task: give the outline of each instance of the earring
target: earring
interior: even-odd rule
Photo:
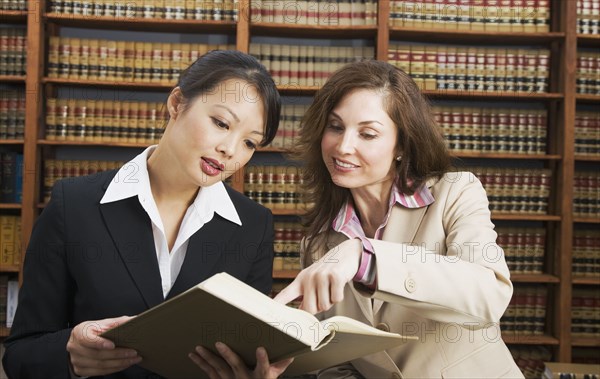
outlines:
[[[395,160],[399,162],[400,160],[401,162],[402,156],[400,155],[396,157]]]

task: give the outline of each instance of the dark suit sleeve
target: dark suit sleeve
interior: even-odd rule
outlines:
[[[51,200],[38,219],[33,229],[25,257],[22,289],[20,289],[18,306],[10,335],[5,341],[6,351],[2,361],[9,378],[69,378],[66,345],[73,325],[68,325],[72,307],[73,283],[68,270],[68,255],[65,243],[65,219],[63,189],[62,183],[58,181],[53,190]]]
[[[246,283],[258,290],[266,294],[270,294],[272,287],[273,253],[274,234],[273,217],[271,211],[262,207],[264,216],[261,219],[264,225],[263,233],[259,243],[256,258],[246,281]]]

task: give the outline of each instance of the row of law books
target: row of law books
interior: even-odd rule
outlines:
[[[546,362],[544,371],[542,374],[541,379],[600,379],[600,361],[596,358],[593,363],[588,364],[574,363],[566,363]],[[572,362],[577,362],[576,349],[572,349],[574,350],[572,358]]]
[[[24,75],[26,67],[26,29],[22,28],[0,28],[0,75]]]
[[[600,277],[600,230],[574,230],[573,245],[572,272],[574,276],[596,277]]]
[[[600,156],[600,112],[582,111],[577,111],[575,119],[575,152],[580,154]]]
[[[577,33],[582,34],[592,34],[596,35],[600,33],[600,0],[577,0],[576,10],[577,8]]]
[[[23,169],[23,154],[12,151],[0,151],[0,203],[10,203],[17,204],[22,202]]]
[[[597,289],[589,288],[581,288],[575,287],[573,291],[571,307],[571,332],[573,336],[582,337],[600,337],[600,293]]]
[[[308,107],[308,105],[298,104],[282,104],[279,127],[275,137],[270,145],[272,148],[287,149],[293,147],[300,133],[301,123],[302,118]]]
[[[398,44],[394,43],[390,45],[388,52],[388,61],[411,75],[421,89],[430,90],[463,91],[508,92],[525,93],[543,93],[548,92],[550,51],[546,49],[512,49],[448,45]]]
[[[12,325],[17,306],[18,300],[19,284],[16,277],[3,273],[0,276],[0,326],[10,328]]]
[[[501,168],[483,167],[468,167],[469,171],[473,172],[481,181],[486,191],[489,202],[490,209],[493,213],[502,214],[548,214],[548,203],[552,173],[550,169]]]
[[[514,360],[526,379],[540,379],[544,369],[544,362],[549,362],[552,358],[552,353],[547,347],[539,345],[529,346],[510,345],[508,348]]]
[[[413,0],[392,0],[390,6],[390,25],[427,30],[436,29],[514,32],[548,32],[550,23],[550,0]]]
[[[102,80],[115,80],[131,82],[172,84],[177,81],[180,71],[188,66],[200,56],[209,51],[217,49],[226,50],[235,49],[235,45],[221,44],[152,43],[144,42],[86,39],[52,36],[49,41],[47,75],[51,78]]]
[[[251,43],[249,53],[264,64],[271,74],[275,82],[279,85],[304,86],[321,86],[334,71],[348,63],[363,58],[374,58],[375,51],[373,47],[348,47],[303,45]]]
[[[64,178],[90,175],[109,170],[118,169],[126,162],[115,161],[93,160],[69,160],[47,159],[44,162],[44,172],[42,194],[43,202],[47,203],[50,199],[52,188],[57,181]],[[93,176],[89,180],[95,180]]]
[[[600,174],[596,171],[576,171],[574,179],[575,186],[574,191],[573,207],[574,215],[578,217],[596,218],[600,217]]]
[[[299,168],[295,166],[271,165],[252,165],[245,166],[244,173],[244,194],[249,198],[271,209],[303,210],[306,205],[302,203],[300,189],[301,179],[301,173]]]
[[[0,95],[0,140],[4,139],[15,140],[22,140],[24,136],[25,110],[25,92],[22,90],[17,90],[3,89]]]
[[[168,115],[163,103],[159,102],[147,102],[103,100],[64,99],[50,98],[46,100],[45,139],[55,141],[111,142],[155,144],[161,138]]]
[[[2,214],[0,217],[0,263],[3,267],[12,266],[20,266],[21,264],[22,243],[21,238],[21,216]]]
[[[546,233],[544,228],[511,227],[507,228],[500,227],[496,229],[498,234],[497,241],[498,245],[503,248],[506,261],[511,273],[514,274],[543,274]]]
[[[522,285],[515,286],[512,298],[503,316],[501,317],[500,326],[503,333],[522,335],[543,335],[545,331],[545,322],[547,306],[547,288],[542,285]]]
[[[0,11],[26,11],[27,9],[27,1],[25,0],[3,0],[1,1],[0,2]]]
[[[377,22],[377,7],[378,5],[376,0],[339,0],[335,1],[317,0],[298,0],[293,2],[276,0],[255,0],[250,2],[251,16],[251,22],[255,22],[302,25],[352,26],[357,25],[375,25]]]
[[[281,271],[300,271],[301,269],[300,254],[297,252],[274,252],[273,267],[274,272]]]
[[[448,146],[452,151],[467,152],[509,153],[520,154],[546,154],[547,122],[547,110],[466,107],[433,106],[433,111],[437,123],[442,129]]]
[[[300,270],[300,245],[303,235],[303,229],[301,224],[297,222],[280,222],[276,221],[274,224],[274,247],[273,245],[274,254],[273,271],[289,270]]]
[[[225,21],[237,21],[238,13],[238,0],[134,0],[130,1],[100,0],[69,1],[63,0],[50,1],[49,9],[50,13],[90,16],[98,16],[122,18],[133,18],[179,20],[202,20]]]
[[[600,53],[588,51],[578,51],[577,62],[576,87],[577,93],[584,94],[600,95]]]
[[[300,242],[303,236],[303,226],[298,222],[289,222],[275,221],[274,226],[274,253],[299,253],[300,249]]]

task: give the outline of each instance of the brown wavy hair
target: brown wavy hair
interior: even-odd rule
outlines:
[[[364,89],[376,91],[384,95],[384,107],[398,129],[396,147],[396,151],[401,152],[402,160],[396,164],[397,185],[403,193],[412,194],[430,178],[440,177],[450,169],[451,159],[440,129],[436,124],[428,101],[424,97],[416,84],[409,75],[389,63],[373,60],[365,60],[351,63],[337,70],[316,94],[312,103],[303,117],[299,139],[292,154],[293,158],[302,162],[303,193],[306,202],[313,204],[307,212],[303,221],[307,230],[307,236],[312,239],[324,228],[328,229],[340,209],[351,196],[349,189],[340,187],[333,183],[328,170],[322,158],[321,140],[332,111],[346,95],[358,89]]]

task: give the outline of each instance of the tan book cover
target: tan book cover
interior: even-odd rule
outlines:
[[[337,316],[321,321],[309,313],[281,304],[226,273],[219,273],[179,295],[141,314],[124,324],[105,332],[102,336],[114,341],[116,345],[136,349],[143,358],[141,366],[166,377],[173,378],[205,377],[203,371],[187,357],[197,345],[202,345],[213,351],[215,342],[222,341],[235,350],[249,366],[255,365],[255,349],[264,345],[272,362],[291,357],[296,358],[285,374],[301,374],[394,347],[414,339],[397,334],[385,332],[352,319],[341,316]]]

